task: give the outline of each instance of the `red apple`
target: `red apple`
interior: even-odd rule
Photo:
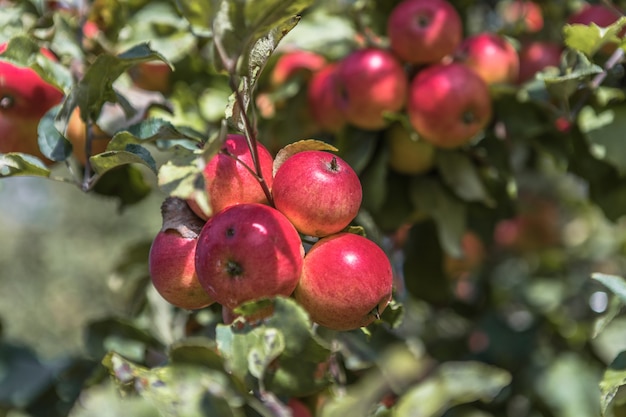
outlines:
[[[560,44],[547,41],[533,41],[523,45],[519,53],[520,63],[518,82],[520,84],[534,78],[535,74],[547,67],[552,66],[558,67],[560,65],[561,55],[563,48]]]
[[[373,322],[387,306],[391,298],[393,283],[393,278],[391,264],[385,252],[372,241],[359,235],[348,233],[340,233],[318,240],[305,256],[302,277],[294,293],[295,300],[308,311],[312,321],[334,330],[350,330],[365,326]]]
[[[428,64],[437,62],[446,56],[453,53],[462,39],[462,21],[456,9],[446,0],[404,0],[393,9],[388,20],[387,33],[392,51],[402,60],[408,63],[419,64]]]
[[[290,398],[287,403],[287,407],[291,410],[292,417],[313,417],[312,413],[306,405],[300,400],[296,398]]]
[[[336,91],[335,95],[338,107],[344,114],[347,121],[353,125],[363,129],[382,129],[387,123],[383,115],[387,112],[396,112],[402,109],[406,101],[407,77],[401,64],[390,52],[376,48],[357,49],[345,57],[338,64],[336,79]]]
[[[188,207],[184,200],[168,197],[162,205],[163,226],[154,239],[149,252],[149,271],[152,283],[159,294],[168,302],[181,308],[191,310],[206,307],[214,302],[202,287],[195,271],[195,256],[197,239],[204,224]]]
[[[327,65],[313,75],[308,85],[307,94],[308,106],[311,116],[319,128],[325,131],[332,132],[337,132],[342,129],[346,123],[346,119],[339,107],[335,97],[336,89],[336,71],[337,65],[333,63]]]
[[[232,309],[244,302],[262,298],[278,296],[289,296],[294,291],[302,272],[304,250],[298,233],[286,217],[274,208],[261,204],[251,203],[231,206],[216,214],[207,221],[200,234],[196,248],[195,267],[200,282],[211,298],[226,307]]]
[[[512,83],[517,81],[519,71],[520,61],[516,50],[505,38],[497,34],[489,32],[484,32],[466,38],[460,45],[455,54],[455,60],[463,63],[472,69],[480,76],[484,79],[487,84],[506,83]]]
[[[213,214],[233,204],[248,203],[267,203],[267,198],[261,186],[256,178],[243,164],[254,170],[254,166],[246,138],[242,135],[234,134],[228,134],[221,150],[239,159],[237,160],[221,152],[209,160],[203,171],[206,187]],[[268,187],[272,187],[273,158],[267,149],[261,144],[257,142],[257,150],[262,173]],[[189,205],[196,214],[205,220],[208,218],[193,200],[188,200]]]
[[[62,101],[63,97],[63,92],[45,81],[32,69],[27,67],[19,67],[7,61],[0,61],[0,153],[19,152],[33,155],[48,163],[52,163],[43,156],[39,148],[37,130],[39,121],[48,110]],[[56,60],[55,56],[48,50],[42,48],[41,53],[49,59]],[[0,46],[0,54],[6,50],[7,44],[3,42]]]
[[[297,153],[288,158],[277,170],[274,180],[272,192],[275,207],[285,215],[293,224],[298,231],[306,235],[321,237],[342,231],[353,220],[358,213],[362,199],[362,188],[358,176],[348,163],[342,159],[328,152],[311,150]]]
[[[270,81],[273,86],[278,86],[283,84],[298,73],[304,73],[309,74],[314,73],[322,69],[326,64],[326,60],[323,56],[311,51],[301,50],[292,50],[284,53],[278,58],[272,70]]]
[[[540,6],[536,3],[532,1],[521,0],[505,1],[501,3],[500,14],[504,23],[521,29],[526,32],[532,33],[540,31],[543,27],[544,23],[543,17],[543,13]]]
[[[144,90],[160,92],[165,94],[169,92],[171,85],[170,77],[171,78],[172,71],[169,65],[161,61],[150,61],[140,63],[132,67],[129,71],[130,76],[136,86]]]
[[[490,121],[492,114],[492,103],[488,86],[485,81],[466,65],[458,63],[437,64],[424,69],[414,78],[410,87],[407,110],[411,124],[421,136],[421,138],[443,148],[455,148],[466,144],[480,132]]]

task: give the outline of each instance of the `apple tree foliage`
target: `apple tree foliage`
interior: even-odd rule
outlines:
[[[541,2],[546,24],[539,36],[565,45],[560,66],[546,69],[521,86],[491,86],[495,114],[489,127],[470,145],[454,150],[436,150],[436,169],[420,175],[403,175],[389,169],[384,130],[370,131],[348,126],[335,135],[317,131],[306,119],[306,76],[297,75],[278,87],[270,85],[269,74],[286,45],[309,49],[333,61],[369,43],[385,45],[385,22],[397,1],[231,0],[96,0],[77,10],[70,2],[0,1],[0,40],[10,42],[0,59],[31,68],[67,94],[63,103],[49,111],[39,124],[39,146],[46,157],[57,163],[52,169],[27,154],[0,154],[0,177],[35,176],[76,186],[85,192],[114,197],[125,210],[155,191],[144,176],[152,174],[164,194],[206,202],[201,171],[204,163],[216,153],[227,128],[256,137],[275,153],[300,139],[313,138],[325,142],[324,149],[335,149],[360,175],[364,194],[363,207],[353,225],[387,250],[399,281],[391,304],[376,323],[364,329],[339,333],[312,326],[305,312],[289,297],[244,304],[238,311],[245,319],[224,326],[218,305],[192,313],[172,308],[148,289],[147,264],[148,243],[128,248],[116,271],[134,282],[132,314],[93,320],[85,329],[85,355],[43,362],[31,348],[0,338],[0,415],[62,416],[125,415],[236,416],[289,416],[288,399],[299,398],[319,416],[618,416],[626,413],[622,386],[626,385],[626,327],[620,313],[626,301],[626,282],[620,275],[624,265],[626,197],[626,102],[623,61],[626,44],[620,36],[626,17],[607,27],[565,24],[577,1]],[[114,134],[105,152],[93,155],[83,167],[72,158],[72,145],[63,134],[76,107],[88,129],[95,124]],[[466,32],[499,31],[515,43],[527,35],[498,23],[496,1],[452,1],[463,17]],[[172,67],[170,92],[152,93],[134,87],[127,72],[141,63],[159,61]],[[60,57],[58,63],[43,59],[38,49],[45,43]],[[87,19],[101,25],[97,36],[88,36],[81,28]],[[271,308],[271,316],[258,324],[254,315]],[[390,121],[406,123],[406,114],[388,114]],[[468,230],[482,243],[467,247]],[[471,250],[479,252],[477,263],[469,260]],[[605,45],[618,46],[606,54]]]

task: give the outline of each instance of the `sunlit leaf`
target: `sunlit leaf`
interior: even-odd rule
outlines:
[[[0,178],[12,176],[33,176],[48,177],[51,173],[40,160],[33,156],[21,153],[9,153],[5,154],[0,154]]]
[[[626,351],[619,354],[608,367],[603,376],[600,382],[601,398],[601,408],[602,416],[608,415],[607,411],[609,410],[613,400],[620,388],[626,385]]]
[[[565,25],[563,29],[564,41],[566,45],[570,48],[578,50],[589,56],[593,55],[608,43],[620,44],[621,40],[619,34],[622,28],[626,23],[626,18],[621,18],[614,23],[607,27],[601,27],[593,23],[588,25],[576,24],[571,24]]]
[[[602,284],[610,290],[620,299],[622,303],[626,304],[626,280],[619,276],[600,273],[592,273],[592,279],[596,280]]]

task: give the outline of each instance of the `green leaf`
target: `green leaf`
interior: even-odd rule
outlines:
[[[121,354],[138,361],[143,361],[147,348],[151,348],[158,352],[163,349],[162,343],[145,330],[138,328],[135,324],[128,320],[119,318],[105,318],[105,319],[94,321],[88,324],[86,334],[86,347],[89,353],[95,358],[102,357],[109,351],[114,350]],[[118,379],[126,379],[119,375]]]
[[[86,71],[84,76],[71,90],[56,118],[55,125],[60,132],[64,131],[74,108],[80,107],[81,120],[97,121],[103,106],[106,102],[125,104],[125,100],[113,89],[113,83],[117,78],[134,65],[143,62],[158,60],[167,61],[161,54],[151,49],[148,43],[142,43],[117,55],[106,53],[100,54]]]
[[[440,365],[433,375],[407,392],[398,401],[394,415],[398,417],[406,417],[418,415],[422,417],[435,417],[443,415],[446,410],[456,405],[477,401],[488,402],[493,400],[500,392],[504,388],[510,384],[511,376],[507,371],[479,362],[456,362],[450,361]]]
[[[371,162],[360,175],[363,192],[363,197],[362,206],[367,210],[375,212],[379,211],[385,202],[387,190],[385,186],[387,179],[389,155],[389,147],[381,147],[379,152],[375,154]]]
[[[50,177],[50,170],[46,168],[42,161],[35,157],[27,154],[19,153],[8,153],[6,154],[0,154],[0,178],[14,176],[31,176]]]
[[[60,108],[60,104],[50,109],[41,119],[38,126],[38,144],[42,154],[52,161],[63,161],[70,157],[72,153],[72,145],[55,127],[54,123],[56,115]]]
[[[619,314],[624,304],[619,297],[611,297],[606,312],[594,321],[593,326],[591,337],[592,339],[597,337]]]
[[[467,154],[457,151],[441,151],[437,153],[436,162],[440,173],[444,181],[454,192],[458,197],[465,201],[472,202],[481,202],[490,207],[494,206],[495,202],[489,194],[484,185],[476,167]]]
[[[626,385],[626,351],[619,354],[613,361],[606,370],[599,385],[601,392],[601,408],[602,416],[609,415],[607,412],[609,409],[618,391],[621,387]]]
[[[160,189],[168,195],[184,199],[192,199],[196,201],[207,216],[211,216],[211,210],[208,201],[208,197],[202,167],[204,163],[204,158],[186,149],[177,148],[171,158],[159,168],[158,177],[158,184]]]
[[[568,99],[579,90],[582,84],[597,74],[603,72],[603,69],[589,60],[590,59],[578,51],[570,50],[564,54],[565,65],[567,68],[567,72],[563,74],[555,75],[550,72],[545,72],[537,74],[537,79],[544,81],[547,89],[552,96],[559,99]]]
[[[148,195],[152,188],[146,181],[143,173],[138,166],[126,164],[108,171],[98,179],[93,189],[97,194],[114,197],[119,200],[121,210],[140,201]]]
[[[199,36],[208,37],[212,36],[213,31],[213,27],[212,23],[216,16],[219,9],[220,0],[214,0],[188,1],[182,0],[174,0],[179,11],[187,20],[191,25],[192,32]]]
[[[357,174],[361,174],[376,153],[377,146],[380,142],[379,137],[379,132],[375,131],[369,131],[352,128],[348,128],[343,130],[338,139],[336,145],[339,150],[338,155],[347,162],[354,169]]]
[[[121,166],[135,163],[143,165],[151,169],[157,175],[157,170],[156,163],[148,150],[140,145],[132,144],[126,144],[124,150],[111,150],[91,157],[90,159],[91,165],[95,173],[99,175],[102,175],[113,169]]]
[[[464,204],[454,196],[438,181],[432,178],[415,177],[412,181],[410,191],[411,200],[418,209],[426,213],[434,218],[437,224],[438,235],[443,249],[453,257],[459,258],[463,256],[463,251],[461,247],[461,240],[466,228],[466,209]]]
[[[563,31],[565,45],[570,48],[580,51],[588,56],[592,56],[597,52],[605,45],[609,43],[619,44],[621,41],[619,34],[622,28],[626,23],[626,18],[622,17],[608,27],[601,27],[593,23],[588,25],[578,24],[569,24],[564,26]]]
[[[592,279],[596,280],[602,284],[615,294],[621,301],[622,303],[626,304],[626,280],[619,276],[611,275],[600,273],[592,273]]]
[[[581,130],[587,137],[595,154],[615,166],[622,174],[626,173],[626,150],[623,144],[623,133],[626,128],[626,104],[604,108],[597,113],[589,106],[582,109],[579,116],[578,121]]]

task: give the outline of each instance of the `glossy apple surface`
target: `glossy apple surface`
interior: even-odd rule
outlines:
[[[489,32],[484,32],[466,38],[460,45],[455,54],[455,60],[463,63],[473,70],[488,84],[509,83],[513,83],[517,81],[519,72],[520,60],[516,51],[512,44],[508,42],[505,38],[497,34]]]
[[[359,235],[348,233],[340,233],[321,239],[313,245],[305,257],[302,277],[294,293],[294,297],[309,313],[311,320],[323,326],[336,330],[350,330],[365,326],[373,322],[383,311],[391,299],[393,280],[391,265],[385,252],[372,241]]]
[[[316,124],[321,130],[331,132],[338,132],[346,123],[346,119],[338,105],[338,99],[334,98],[337,91],[336,82],[336,69],[337,67],[335,63],[327,65],[312,76],[307,88],[307,103],[311,116]]]
[[[404,62],[416,64],[428,64],[438,62],[446,56],[453,53],[462,39],[463,29],[461,18],[452,4],[445,0],[404,0],[393,9],[389,17],[387,27],[387,33],[392,51]]]
[[[275,209],[266,205],[252,203],[231,206],[212,216],[205,224],[198,239],[195,258],[195,267],[200,283],[212,299],[226,307],[232,309],[244,302],[267,297],[291,295],[297,284],[302,272],[304,250],[298,233],[286,217]]]
[[[520,67],[518,83],[523,83],[533,78],[535,74],[550,66],[558,67],[560,63],[563,46],[557,43],[546,41],[532,41],[524,44],[519,52],[520,62]]]
[[[483,79],[467,66],[461,63],[433,65],[421,71],[414,79],[410,88],[407,110],[411,124],[423,139],[438,147],[445,148],[454,148],[462,146],[472,140],[489,122],[492,116],[492,103],[488,86]]]
[[[307,235],[320,237],[341,231],[355,218],[358,213],[362,199],[362,188],[358,176],[348,163],[329,152],[311,150],[297,153],[288,158],[278,169],[274,179],[272,191],[275,207],[289,219],[300,233]]]

